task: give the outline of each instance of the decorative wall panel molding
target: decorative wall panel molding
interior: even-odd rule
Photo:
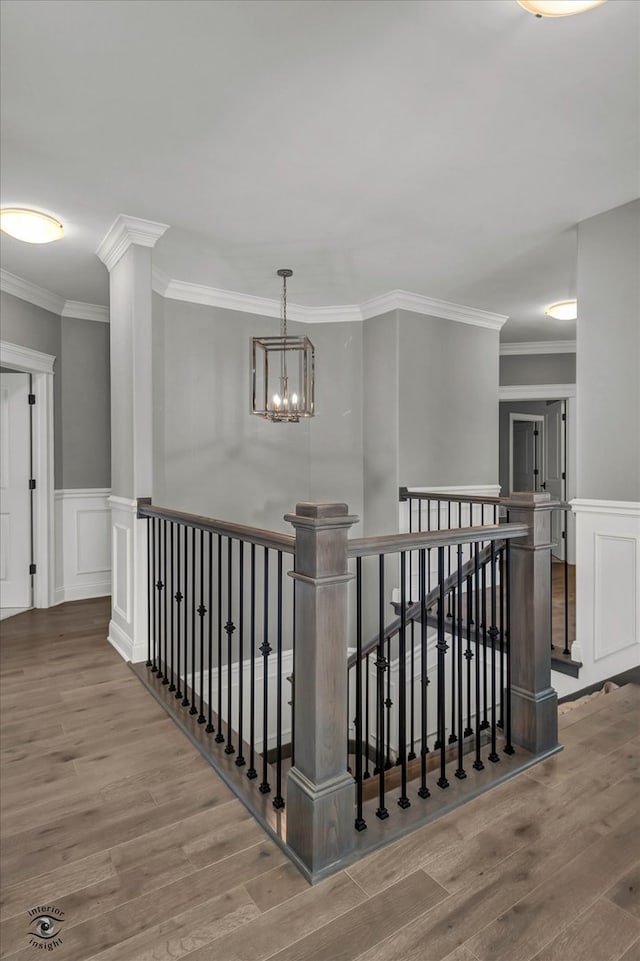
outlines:
[[[109,595],[111,591],[111,512],[108,489],[69,489],[55,491],[55,530],[56,558],[55,603]]]

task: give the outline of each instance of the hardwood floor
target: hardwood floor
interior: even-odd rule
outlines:
[[[22,961],[39,955],[30,943],[28,910],[47,905],[64,912],[57,946],[50,953],[67,961],[177,961],[351,961],[640,961],[640,820],[639,816],[640,688],[632,684],[580,706],[560,718],[564,752],[311,888],[190,745],[107,642],[108,601],[98,599],[22,614],[1,623],[2,892],[0,933],[3,956]]]

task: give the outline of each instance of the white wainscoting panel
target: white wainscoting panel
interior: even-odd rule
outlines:
[[[111,591],[111,513],[108,489],[69,489],[55,491],[55,528],[56,560],[55,603],[109,595]]]
[[[113,586],[112,613],[109,629],[108,639],[125,660],[135,662],[146,660],[148,639],[147,612],[147,522],[137,518],[137,504],[136,500],[111,495],[109,501],[111,512],[111,539],[113,558]]]
[[[572,657],[584,663],[576,680],[553,672],[552,684],[561,696],[575,692],[618,675],[640,664],[640,503],[576,499],[571,502],[576,521],[576,641],[572,646]]]

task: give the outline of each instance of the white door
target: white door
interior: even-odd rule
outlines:
[[[564,426],[562,418],[563,410],[563,401],[557,401],[548,405],[546,417],[546,469],[545,488],[551,495],[554,500],[563,500],[564,494],[564,486],[563,473],[565,469],[564,460]],[[562,536],[564,524],[564,516],[562,511],[551,511],[552,525],[552,540],[555,545],[553,549],[554,558],[564,559],[564,541]]]
[[[0,372],[0,608],[26,608],[31,606],[31,576],[29,569],[31,558],[31,494],[29,489],[30,467],[30,417],[28,400],[29,386],[29,375],[25,373],[10,373]]]
[[[543,436],[544,415],[518,414],[510,413],[510,493],[517,491],[537,491],[541,490],[543,451]]]

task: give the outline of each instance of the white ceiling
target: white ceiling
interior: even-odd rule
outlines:
[[[2,0],[2,205],[28,205],[57,214],[68,227],[64,241],[39,248],[2,236],[2,267],[69,300],[107,304],[109,278],[94,252],[118,213],[170,224],[154,252],[154,262],[170,278],[276,299],[279,293],[278,266],[292,266],[291,301],[312,306],[359,303],[397,288],[511,316],[501,335],[504,341],[568,340],[576,326],[543,318],[544,305],[575,295],[576,223],[636,198],[639,192],[639,2],[614,0],[587,14],[559,20],[537,20],[511,0],[44,0]]]

